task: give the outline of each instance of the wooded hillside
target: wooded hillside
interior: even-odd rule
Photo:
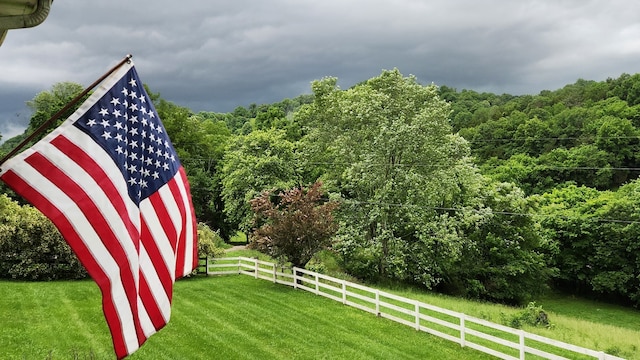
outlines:
[[[272,104],[238,107],[232,113],[194,112],[152,94],[153,101],[188,173],[198,218],[228,238],[238,230],[251,234],[257,225],[249,202],[267,190],[275,196],[293,188],[307,189],[317,182],[323,183],[324,195],[316,205],[331,201],[339,204],[333,215],[338,226],[330,248],[342,267],[354,276],[370,280],[392,280],[419,284],[429,289],[494,301],[520,303],[543,291],[548,286],[639,306],[640,302],[640,195],[640,152],[640,73],[602,81],[579,80],[560,89],[522,96],[492,94],[432,85],[425,86],[393,69],[345,90],[339,89],[335,78],[320,79],[312,83],[312,93]],[[36,96],[29,104],[33,111],[31,130],[63,105],[78,88],[76,84],[61,83]],[[8,140],[1,148],[6,153],[23,136]],[[0,238],[0,252],[5,251],[8,239]]]

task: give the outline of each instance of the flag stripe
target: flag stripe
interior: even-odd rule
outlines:
[[[150,318],[149,314],[150,310],[144,305],[143,301],[139,295],[138,300],[138,308],[141,309],[143,308],[147,310],[140,313],[140,318],[141,326],[144,332],[145,338],[149,338],[152,335],[157,331],[155,327]],[[141,276],[141,280],[142,282],[145,276]]]
[[[148,311],[149,317],[155,330],[158,331],[168,322],[168,318],[166,318],[156,300],[156,296],[153,292],[147,281],[146,280],[140,283],[140,296],[145,307]],[[143,277],[144,280],[144,274]]]
[[[150,291],[145,296],[141,295],[141,301],[144,303],[147,310],[150,321],[156,322],[162,319],[168,322],[170,315],[170,300],[166,293],[163,283],[145,247],[141,245],[140,256],[141,282],[141,286],[147,286]],[[150,290],[154,288],[154,292]],[[143,285],[142,281],[146,282]]]
[[[196,236],[197,230],[197,225],[195,221],[195,212],[190,194],[190,188],[185,170],[181,167],[179,170],[180,177],[175,179],[180,183],[179,188],[182,200],[186,209],[187,220],[187,224],[185,225],[186,237],[184,241],[185,248],[184,257],[179,257],[179,259],[185,259],[182,273],[178,275],[181,277],[189,274],[197,267],[198,261],[198,250],[194,241],[186,241]]]
[[[166,296],[171,300],[172,282],[172,277],[169,271],[157,245],[154,241],[155,236],[153,236],[145,218],[143,218],[141,225],[141,233],[140,240],[146,251],[149,256],[153,269],[153,271],[157,273]],[[159,226],[156,224],[152,224],[152,226]],[[154,290],[158,292],[158,289]]]
[[[162,252],[168,266],[170,263],[170,259],[175,255],[176,243],[168,240],[177,238],[177,227],[175,223],[173,223],[173,217],[169,212],[167,206],[169,202],[174,202],[172,205],[175,207],[175,199],[171,198],[171,194],[167,194],[167,184],[156,193],[160,196],[153,195],[148,198],[155,213],[164,232],[164,236],[168,241],[160,244],[166,246]]]
[[[157,246],[159,258],[151,258],[155,261],[162,261],[167,269],[173,276],[173,267],[175,265],[171,263],[174,258],[174,247],[171,240],[167,236],[167,232],[164,228],[172,226],[172,221],[166,211],[160,211],[160,214],[155,211],[155,206],[164,206],[159,194],[164,190],[164,187],[144,201],[139,204],[143,214],[142,218],[148,226],[149,233]],[[170,231],[175,233],[175,230]]]

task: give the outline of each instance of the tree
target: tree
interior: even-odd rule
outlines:
[[[196,215],[200,222],[204,222],[220,231],[222,238],[229,239],[236,229],[231,229],[222,210],[221,189],[221,182],[219,172],[219,166],[225,151],[227,143],[232,136],[224,121],[208,117],[207,114],[194,114],[188,109],[161,99],[157,99],[157,111],[188,175]]]
[[[256,227],[250,236],[251,246],[274,257],[289,262],[296,267],[304,267],[309,260],[319,251],[328,247],[337,227],[332,214],[338,203],[324,199],[320,182],[316,182],[307,189],[297,188],[281,192],[276,195],[269,191],[264,191],[257,197],[251,200],[251,208],[254,213],[254,223]]]
[[[294,144],[287,140],[285,132],[281,130],[271,129],[264,131],[255,131],[243,136],[238,136],[231,140],[221,164],[220,174],[222,181],[222,198],[224,202],[224,211],[231,226],[247,232],[250,230],[252,216],[249,201],[264,190],[273,189],[287,189],[292,188],[300,183],[294,150]]]
[[[548,264],[547,259],[556,255],[554,245],[541,236],[536,222],[532,216],[536,210],[536,201],[526,197],[522,190],[511,183],[497,182],[489,182],[481,190],[480,208],[456,214],[460,223],[459,232],[469,240],[463,242],[462,254],[446,272],[447,281],[442,285],[450,291],[468,297],[520,304],[527,303],[546,289],[548,281],[555,272],[554,268]]]
[[[61,82],[53,85],[50,90],[40,92],[31,100],[26,103],[33,112],[28,128],[25,130],[25,134],[30,134],[57,112],[65,106],[75,97],[83,91],[82,85],[70,82]],[[75,110],[84,100],[82,99],[73,107],[72,107],[64,113],[52,124],[47,129],[51,130],[58,126],[72,114]],[[42,138],[49,131],[46,131],[36,137],[36,141]]]
[[[568,186],[540,196],[541,212],[546,215],[542,221],[543,228],[549,238],[557,242],[558,252],[556,259],[558,270],[558,281],[566,288],[571,288],[573,291],[626,302],[640,307],[640,245],[637,240],[640,235],[640,224],[637,220],[640,215],[640,182],[635,180],[614,191],[599,191],[585,187]]]
[[[398,70],[391,70],[345,91],[338,90],[335,77],[314,82],[312,86],[316,99],[314,103],[302,108],[296,115],[303,126],[309,129],[309,133],[303,140],[303,151],[310,168],[315,166],[316,174],[321,173],[329,188],[339,191],[346,202],[339,214],[350,227],[341,227],[342,252],[348,261],[361,262],[351,256],[360,252],[373,256],[371,263],[377,276],[405,278],[406,239],[420,236],[419,229],[433,217],[435,206],[440,206],[457,185],[454,179],[456,166],[464,164],[469,151],[465,141],[452,134],[448,119],[449,109],[448,104],[438,98],[436,86],[421,86],[414,77],[404,78]]]

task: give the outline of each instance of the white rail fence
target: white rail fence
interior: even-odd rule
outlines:
[[[292,269],[280,267],[273,263],[245,257],[220,258],[205,263],[207,275],[242,274],[308,291],[411,327],[416,329],[457,343],[461,346],[475,349],[502,359],[515,360],[528,358],[527,353],[545,359],[582,359],[621,360],[622,358],[555,340],[498,324],[382,291],[362,285],[299,268]]]

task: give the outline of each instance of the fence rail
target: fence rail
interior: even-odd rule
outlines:
[[[295,267],[291,269],[277,266],[273,263],[245,257],[232,257],[207,260],[205,266],[207,275],[242,274],[307,291],[414,328],[421,331],[458,343],[462,347],[468,347],[507,360],[523,360],[528,353],[545,359],[573,359],[580,355],[586,359],[613,360],[624,360],[616,356],[551,339],[470,316],[351,282]]]

